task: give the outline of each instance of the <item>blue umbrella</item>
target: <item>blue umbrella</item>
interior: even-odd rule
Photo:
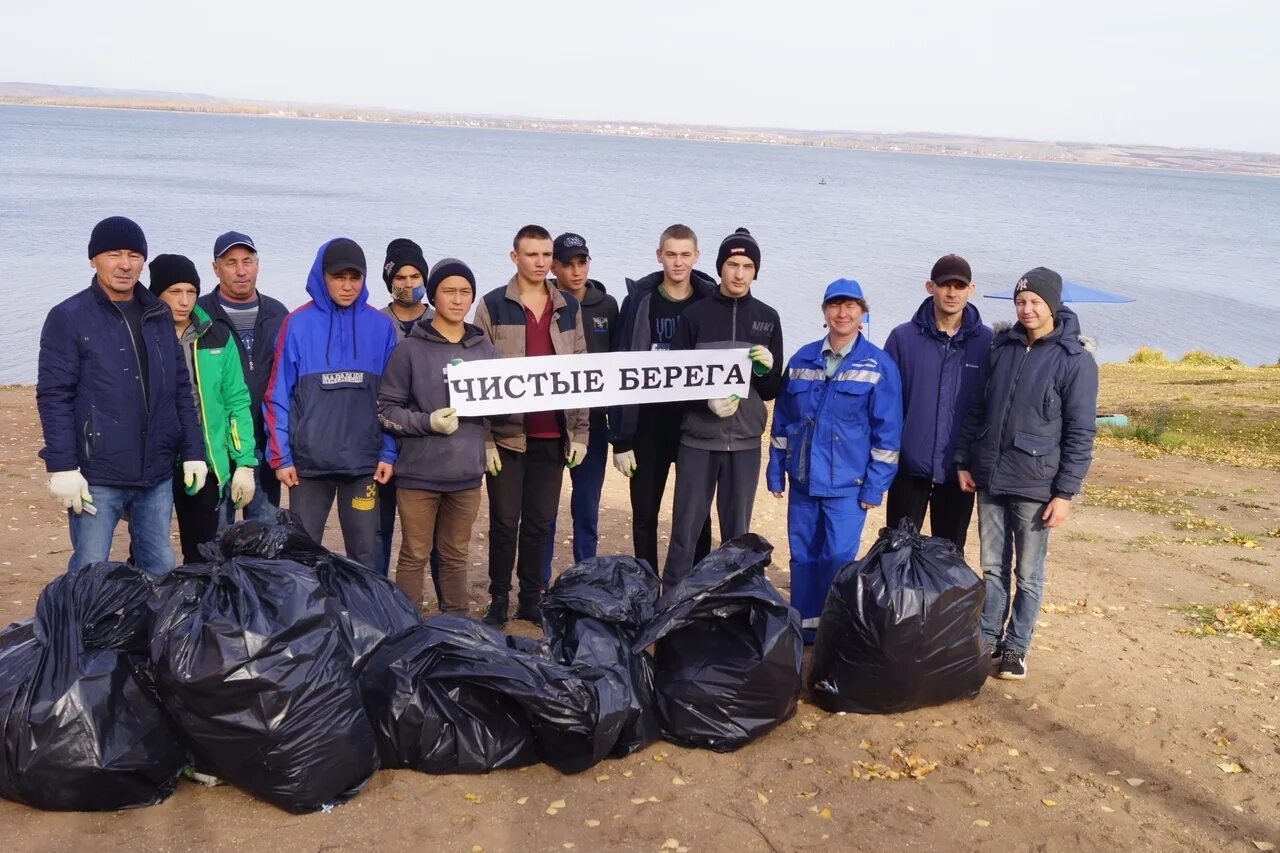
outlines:
[[[1062,302],[1093,303],[1104,303],[1117,304],[1135,302],[1133,298],[1110,293],[1070,281],[1063,281]],[[994,293],[984,294],[987,298],[1003,299],[1010,300],[1014,299],[1015,292],[1011,289]]]

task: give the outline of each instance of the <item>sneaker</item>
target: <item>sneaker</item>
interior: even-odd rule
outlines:
[[[1020,680],[1025,679],[1026,675],[1025,655],[1014,649],[1005,649],[1000,660],[997,677],[1003,680]]]
[[[481,620],[484,624],[496,627],[504,625],[507,621],[507,614],[508,606],[506,601],[498,601],[496,600],[491,602]]]

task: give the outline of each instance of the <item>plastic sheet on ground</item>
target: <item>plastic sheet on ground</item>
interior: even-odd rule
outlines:
[[[46,810],[113,810],[158,804],[174,791],[187,756],[157,699],[150,691],[143,670],[150,619],[150,582],[144,574],[124,563],[98,563],[54,579],[40,594],[34,620],[9,626],[0,637],[0,796]]]
[[[500,768],[522,766],[542,761],[566,773],[582,771],[601,759],[599,705],[594,684],[603,674],[588,667],[567,667],[513,644],[500,632],[462,616],[440,615],[387,641],[373,654],[360,676],[367,711],[376,728],[383,765],[435,773],[478,773]]]
[[[868,713],[890,713],[939,704],[977,694],[990,673],[990,663],[983,651],[980,624],[985,592],[982,579],[971,570],[949,539],[921,536],[907,519],[896,529],[884,528],[866,556],[843,567],[834,581],[823,610],[816,636],[810,682],[814,704],[829,710]]]
[[[664,737],[678,744],[724,752],[734,750],[770,731],[794,713],[800,687],[803,644],[798,613],[790,607],[763,574],[771,561],[772,545],[762,537],[749,533],[731,540],[702,560],[682,582],[660,598],[656,615],[643,630],[634,647],[637,652],[655,643],[655,681],[656,703]]]
[[[354,665],[357,670],[384,639],[422,622],[421,614],[409,599],[388,579],[341,555],[329,551],[309,537],[292,513],[283,510],[278,513],[278,524],[266,525],[252,521],[238,523],[226,529],[218,539],[219,559],[241,556],[270,559],[288,559],[313,568],[335,607],[342,629],[350,640],[354,654]]]
[[[595,683],[600,700],[601,738],[610,741],[604,752],[611,757],[624,757],[661,737],[654,706],[652,657],[645,649],[635,653],[631,649],[643,625],[653,617],[659,590],[659,579],[647,564],[629,556],[596,557],[577,564],[559,576],[541,603],[542,623],[554,659],[565,664],[582,664],[598,668],[602,677]]]
[[[296,562],[239,556],[217,564],[195,564],[179,567],[158,585],[159,601],[150,650],[158,692],[192,750],[198,771],[212,774],[288,811],[303,813],[348,799],[361,789],[378,766],[376,740],[360,699],[349,638],[338,629],[339,616],[315,571]]]

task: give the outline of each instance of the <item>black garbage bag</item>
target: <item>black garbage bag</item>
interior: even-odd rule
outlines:
[[[599,701],[593,685],[603,674],[585,667],[571,669],[542,656],[509,644],[502,633],[463,616],[439,615],[386,641],[370,658],[360,677],[367,712],[376,729],[383,767],[412,768],[426,773],[479,773],[499,768],[525,766],[542,760],[564,773],[580,772],[602,758],[616,737],[616,730],[603,746],[599,743]]]
[[[799,617],[763,574],[774,548],[765,538],[750,533],[728,541],[698,564],[682,582],[659,598],[656,616],[647,624],[633,647],[637,653],[654,643],[656,705],[664,738],[679,744],[727,753],[770,731],[794,713],[799,692],[803,645]]]
[[[810,681],[813,703],[827,710],[866,713],[891,713],[935,705],[977,694],[990,673],[990,664],[983,652],[980,623],[985,594],[983,580],[970,569],[950,539],[920,536],[911,520],[903,520],[897,529],[884,528],[866,556],[841,568],[827,597],[817,630]]]
[[[160,803],[174,791],[187,758],[177,735],[138,667],[144,664],[150,618],[151,582],[143,573],[124,563],[102,562],[54,579],[40,594],[34,621],[11,625],[0,636],[0,796],[42,809],[89,811],[124,809]]]
[[[644,625],[653,617],[659,590],[659,578],[646,563],[629,556],[596,557],[579,563],[559,576],[541,603],[542,624],[553,658],[563,664],[581,664],[597,668],[603,676],[595,685],[600,701],[600,736],[607,738],[610,732],[616,732],[606,754],[614,758],[625,756],[660,738],[661,734],[654,705],[652,657],[646,649],[635,653],[631,649]]]
[[[346,800],[358,793],[377,768],[377,746],[352,670],[352,649],[329,597],[312,569],[292,561],[237,557],[217,564],[189,564],[174,570],[157,588],[159,605],[149,647],[158,691],[194,755],[198,770],[215,775],[290,812],[303,813]]]
[[[280,510],[277,524],[269,525],[254,521],[240,522],[227,528],[218,539],[219,560],[240,556],[270,559],[288,559],[313,568],[336,609],[342,629],[350,640],[354,654],[354,666],[358,672],[368,657],[386,638],[421,623],[422,617],[417,608],[394,583],[344,556],[331,552],[313,540],[300,525],[296,516],[287,510]]]

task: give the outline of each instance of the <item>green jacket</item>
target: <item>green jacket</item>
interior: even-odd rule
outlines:
[[[212,321],[207,313],[198,305],[193,308],[192,319],[196,334],[192,380],[196,391],[198,408],[208,463],[212,474],[217,477],[220,493],[230,478],[230,460],[240,467],[257,466],[250,394],[244,379],[238,348],[231,339],[232,330],[224,323]]]

